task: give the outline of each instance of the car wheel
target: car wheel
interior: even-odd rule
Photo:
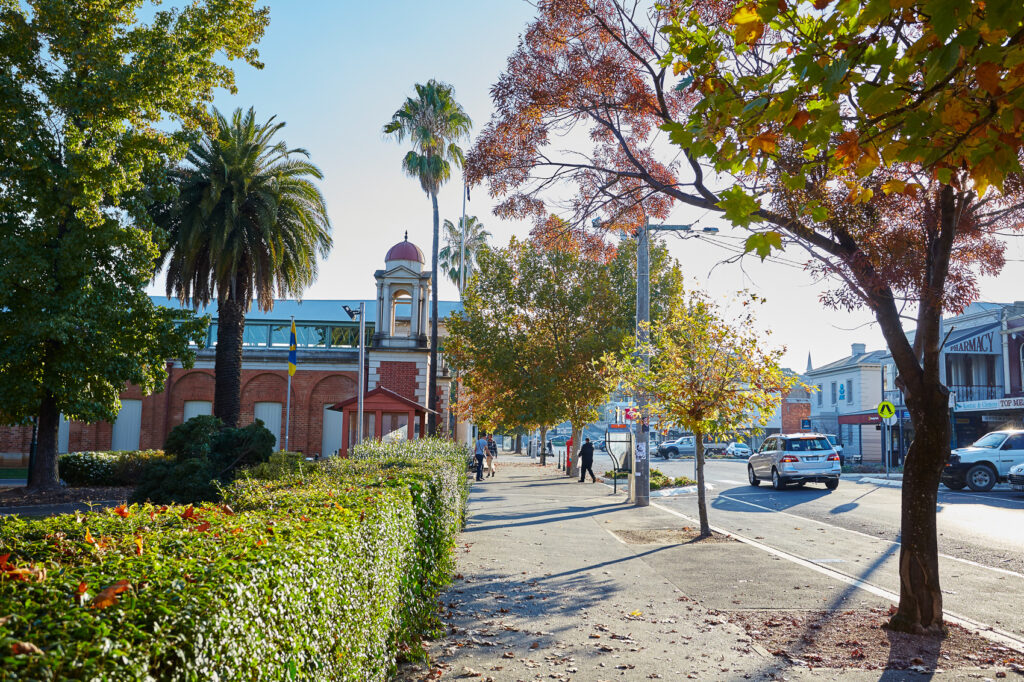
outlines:
[[[759,486],[760,480],[756,476],[752,467],[752,466],[748,465],[748,480],[751,486]]]
[[[778,490],[782,490],[786,488],[786,484],[783,478],[778,473],[777,469],[772,469],[772,485],[773,489]]]
[[[676,457],[679,455],[678,450],[674,448],[671,448],[666,451],[666,459]]]
[[[966,482],[958,481],[954,481],[952,482],[944,483],[945,486],[951,490],[956,491],[961,491],[966,486]]]
[[[975,492],[987,492],[993,488],[997,480],[996,472],[988,464],[976,464],[969,469],[965,477],[968,486]]]
[[[825,482],[826,488],[831,491],[837,489],[839,482],[839,478],[830,479]]]

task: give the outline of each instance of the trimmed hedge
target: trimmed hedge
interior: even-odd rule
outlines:
[[[460,527],[467,491],[462,465],[463,447],[437,441],[398,449],[362,447],[359,461],[333,460],[270,480],[245,476],[224,489],[224,504],[192,507],[145,505],[37,520],[0,518],[0,558],[0,603],[8,605],[0,616],[0,661],[6,680],[386,680],[394,669],[397,652],[417,647],[420,634],[435,624],[438,595],[451,578],[455,537]]]
[[[174,458],[160,450],[138,450],[136,451],[99,451],[67,453],[59,456],[58,463],[60,476],[69,487],[92,486],[136,486],[148,468],[154,464],[172,462]]]

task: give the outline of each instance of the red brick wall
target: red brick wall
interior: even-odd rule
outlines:
[[[380,385],[412,400],[416,400],[416,387],[417,370],[415,362],[387,361],[382,361],[378,372],[380,379]]]
[[[803,419],[810,419],[811,407],[809,402],[805,401],[792,401],[784,399],[781,406],[781,429],[782,433],[792,433],[801,431],[802,427],[801,423]]]

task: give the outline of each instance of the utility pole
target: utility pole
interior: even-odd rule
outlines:
[[[360,302],[359,311],[359,334],[358,357],[359,366],[358,371],[357,406],[357,438],[356,445],[361,444],[363,439],[364,421],[365,369],[365,302]]]

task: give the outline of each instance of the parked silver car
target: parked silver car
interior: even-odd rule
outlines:
[[[830,491],[837,488],[841,472],[840,458],[825,435],[810,433],[772,435],[767,438],[756,453],[752,454],[748,460],[748,479],[751,485],[756,486],[763,480],[770,480],[777,491],[783,489],[790,483],[802,485],[808,482],[822,482]]]

